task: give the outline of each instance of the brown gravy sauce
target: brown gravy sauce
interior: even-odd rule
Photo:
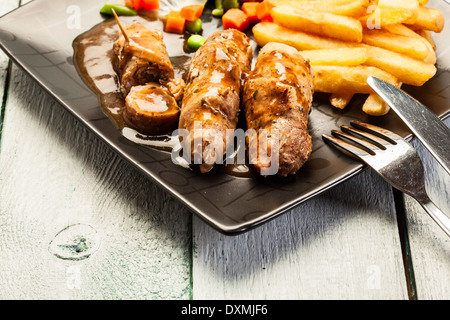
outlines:
[[[113,44],[117,37],[119,29],[115,20],[111,18],[100,23],[76,38],[73,43],[74,53],[74,64],[83,81],[97,94],[102,109],[115,124],[124,137],[135,143],[153,148],[163,152],[171,152],[179,138],[170,134],[157,136],[145,135],[128,126],[123,116],[125,101],[121,93],[119,78],[113,66]],[[175,77],[184,77],[188,70],[193,53],[189,52],[186,46],[187,36],[164,33],[164,39],[175,73]],[[214,166],[213,171],[219,171],[232,176],[244,178],[253,178],[257,175],[254,169],[249,164],[224,164]],[[156,15],[149,14],[132,17],[121,17],[122,23],[127,24],[138,22],[150,29],[163,30],[163,21]],[[180,161],[178,165],[189,167]]]

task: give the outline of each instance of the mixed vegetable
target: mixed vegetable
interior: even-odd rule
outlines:
[[[204,6],[202,5],[187,5],[189,6],[184,6],[180,11],[180,15],[186,19],[188,21],[194,21],[198,19],[199,19],[203,12],[204,8]]]
[[[137,12],[133,9],[129,7],[124,5],[112,4],[106,4],[101,8],[100,13],[109,15],[113,15],[113,10],[118,14],[116,15],[127,16],[133,16],[137,15]]]
[[[141,10],[146,11],[154,11],[159,9],[159,0],[125,0],[125,5],[117,4],[106,4],[101,8],[100,13],[108,15],[113,15],[112,9],[115,11],[117,15],[122,16],[134,16],[138,14],[137,11]]]
[[[125,5],[137,11],[141,10],[148,11],[154,11],[159,9],[159,0],[125,0]]]
[[[243,32],[247,31],[251,24],[255,24],[261,21],[273,21],[270,12],[272,7],[267,1],[257,0],[214,0],[215,7],[212,12],[213,16],[222,18],[223,29],[234,28]],[[188,5],[183,7],[178,11],[172,11],[166,16],[165,31],[171,33],[183,34],[186,32],[192,35],[188,38],[188,47],[192,50],[196,50],[203,44],[205,40],[200,34],[202,30],[202,22],[201,17],[204,9],[204,5]],[[100,11],[101,13],[111,15],[113,9],[119,15],[131,16],[139,14],[136,11],[154,11],[159,9],[159,0],[125,0],[125,5],[115,4],[105,4]]]
[[[202,5],[190,5],[182,7],[180,11],[171,11],[167,17],[165,32],[170,32],[179,33],[181,34],[185,31],[192,33],[200,33],[202,29],[202,22],[200,18],[203,12],[204,6]],[[179,25],[179,28],[175,29],[168,27],[175,24]]]
[[[187,42],[188,48],[191,50],[195,51],[197,50],[205,43],[206,39],[200,35],[194,35],[190,36]]]
[[[217,17],[222,17],[223,29],[232,28],[245,32],[252,25],[264,20],[265,21],[273,21],[270,12],[272,8],[271,4],[261,0],[215,0],[215,9],[213,9],[212,14]]]
[[[186,31],[190,32],[188,33],[196,34],[201,32],[202,28],[202,20],[199,18],[198,18],[194,21],[186,21]]]
[[[166,32],[173,33],[177,33],[181,34],[183,33],[185,28],[186,20],[185,18],[181,16],[180,11],[172,11],[168,14],[165,29]]]
[[[225,29],[232,28],[236,29],[240,31],[245,31],[249,28],[249,23],[247,15],[241,10],[236,8],[232,8],[228,10],[227,10],[223,16],[222,15],[222,20],[223,28]]]

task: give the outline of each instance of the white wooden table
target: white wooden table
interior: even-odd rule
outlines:
[[[211,228],[117,156],[91,132],[86,129],[50,97],[26,74],[12,63],[0,52],[0,92],[3,96],[1,108],[0,191],[0,299],[302,299],[450,299],[450,240],[412,199],[396,192],[377,175],[368,170],[262,226],[239,236],[226,236]],[[450,212],[450,178],[418,141],[413,141],[426,166],[427,186],[433,200],[446,212]],[[0,13],[4,14],[20,5],[20,0],[1,0]]]

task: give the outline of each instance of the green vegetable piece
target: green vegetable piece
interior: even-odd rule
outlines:
[[[195,34],[195,33],[199,33],[202,29],[202,20],[199,18],[194,21],[186,21],[185,28],[188,32]]]
[[[218,17],[222,16],[224,13],[223,9],[222,0],[215,0],[215,9],[212,10],[212,12],[213,16]]]
[[[223,9],[213,9],[212,12],[213,16],[218,17],[222,16],[224,13]]]
[[[234,8],[238,8],[240,7],[239,2],[238,0],[223,0],[223,4],[222,2],[224,12],[225,12],[230,9]]]
[[[205,43],[206,39],[203,37],[199,35],[193,35],[191,36],[190,36],[187,42],[188,48],[191,50],[195,51],[197,50]]]
[[[105,4],[102,8],[101,7],[100,13],[109,15],[113,15],[112,9],[114,9],[114,10],[118,16],[136,16],[137,12],[134,10],[124,5]]]

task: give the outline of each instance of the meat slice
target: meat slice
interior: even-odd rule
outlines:
[[[238,120],[243,80],[250,70],[253,55],[252,42],[244,33],[234,29],[229,29],[224,31],[218,31],[209,36],[204,44],[195,54],[191,62],[186,81],[186,87],[182,103],[179,125],[179,129],[184,129],[188,134],[183,143],[190,146],[191,160],[194,164],[198,164],[202,173],[210,171],[214,164],[221,161],[225,155],[229,144],[231,143]]]
[[[165,46],[162,31],[151,31],[138,22],[123,29],[128,39],[124,37],[122,30],[114,44],[114,66],[120,78],[121,91],[125,98],[125,108],[123,114],[125,121],[132,127],[144,134],[157,134],[168,133],[176,128],[179,115],[179,103],[183,97],[185,85],[183,79],[174,78],[174,71]]]
[[[119,33],[118,39],[114,44],[113,50],[115,59],[114,60],[115,68],[120,78],[121,90],[125,97],[133,86],[142,85],[151,82],[167,82],[173,80],[174,76],[174,70],[163,41],[163,36],[162,32],[156,30],[152,31],[148,29],[143,25],[139,23],[129,25],[124,29],[130,41],[126,41],[122,33]]]
[[[283,177],[297,173],[310,156],[312,148],[311,138],[308,132],[308,115],[311,107],[314,90],[313,85],[313,74],[308,60],[304,59],[295,48],[281,43],[269,43],[261,49],[254,69],[247,78],[244,85],[243,100],[243,107],[249,131],[253,130],[254,134],[249,134],[248,142],[249,160],[262,175],[269,175],[276,174]]]
[[[181,101],[183,97],[186,84],[182,78],[176,78],[169,81],[161,81],[164,86],[169,90],[170,94],[174,97],[177,102],[181,102]]]
[[[167,133],[177,127],[180,109],[174,97],[169,92],[167,88],[157,83],[149,83],[145,85],[132,87],[125,100],[124,116],[126,121],[137,130],[142,133],[151,135],[155,135]]]

